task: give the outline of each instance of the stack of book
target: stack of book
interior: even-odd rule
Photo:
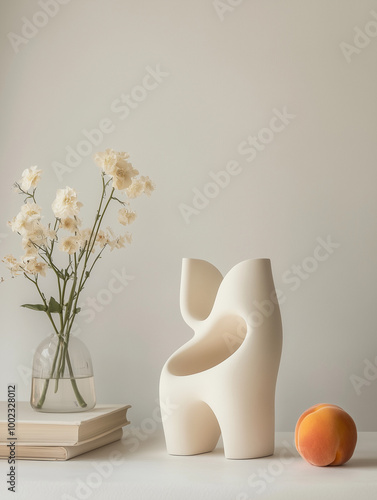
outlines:
[[[120,440],[123,432],[122,427],[130,423],[127,418],[127,411],[130,405],[97,405],[93,410],[80,413],[43,413],[34,411],[28,402],[17,402],[16,411],[16,425],[14,436],[10,437],[8,432],[7,411],[7,402],[0,402],[0,458],[9,459],[9,445],[11,440],[15,440],[16,459],[37,460],[66,460],[111,443]]]

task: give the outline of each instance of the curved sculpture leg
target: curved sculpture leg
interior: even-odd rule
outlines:
[[[167,448],[168,453],[172,455],[192,455],[204,453],[212,451],[215,447],[220,437],[220,427],[214,414],[210,408],[206,403],[197,401],[189,403],[180,404],[164,422],[164,429]]]
[[[247,459],[258,458],[268,456],[274,454],[274,423],[273,412],[258,412],[257,408],[254,415],[246,403],[242,409],[243,405],[239,403],[236,416],[232,407],[223,408],[216,413],[219,421],[224,447],[224,454],[227,459]],[[271,416],[267,422],[265,415]],[[263,422],[259,420],[264,413]]]

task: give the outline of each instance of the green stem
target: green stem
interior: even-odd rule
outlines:
[[[48,307],[47,302],[44,296],[39,287],[37,281],[37,277],[36,280],[31,279],[26,273],[27,272],[24,272],[24,276],[35,285],[43,302],[45,307],[46,307],[46,311],[45,311],[53,327],[56,334],[60,337],[60,334],[55,324],[51,315],[52,314],[48,312]]]
[[[88,405],[87,404],[81,395],[77,385],[76,378],[75,380],[74,375],[72,367],[68,350],[66,352],[67,365],[69,370],[71,383],[78,403],[80,407],[84,408]]]
[[[97,236],[103,220],[105,214],[110,203],[113,198],[113,194],[115,190],[113,187],[107,202],[100,218],[98,224],[95,235],[92,242],[91,247],[88,245],[88,255],[88,257],[93,249]],[[86,259],[86,263],[87,261],[89,259]]]
[[[104,249],[104,247],[99,254],[98,254],[88,272],[86,271],[90,255],[93,248],[100,228],[105,214],[112,199],[112,196],[115,190],[113,187],[108,200],[105,206],[101,215],[100,216],[100,211],[102,206],[107,185],[102,178],[103,188],[101,197],[101,201],[99,207],[96,220],[95,220],[89,240],[85,257],[83,267],[80,278],[75,301],[73,308],[72,320],[68,325],[67,330],[68,336],[72,327],[75,318],[78,301],[81,292],[89,276],[91,271],[98,260]],[[75,270],[75,276],[77,273],[77,266]]]
[[[86,251],[85,264],[87,263],[89,254],[91,253],[88,253],[88,249],[90,248],[92,241],[93,233],[94,235],[96,225],[100,217],[100,214],[103,202],[105,197],[106,189],[108,183],[105,183],[103,174],[102,176],[102,190],[100,202],[97,210],[91,233],[89,238],[88,245]],[[95,243],[95,239],[94,237],[94,241]]]
[[[55,354],[53,361],[50,377],[47,379],[45,379],[44,386],[41,396],[36,406],[39,409],[41,409],[45,401],[46,396],[50,380],[53,378],[53,373],[54,373],[57,360],[59,352],[59,347],[60,343],[59,341]]]
[[[57,392],[58,386],[58,382],[60,378],[63,378],[64,372],[64,359],[66,342],[62,340],[59,343],[60,354],[58,364],[55,386],[55,393]]]

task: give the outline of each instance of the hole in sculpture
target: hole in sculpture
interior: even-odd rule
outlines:
[[[188,346],[172,357],[168,364],[168,369],[173,375],[180,376],[184,376],[202,372],[211,368],[223,362],[237,351],[244,341],[247,331],[246,322],[240,317],[236,315],[229,315],[218,320],[216,324],[198,341]]]

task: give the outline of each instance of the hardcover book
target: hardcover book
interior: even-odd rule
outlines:
[[[54,446],[56,445],[39,446],[23,444],[16,444],[16,460],[51,460],[64,461],[106,445],[121,440],[123,432],[121,428],[114,431],[97,438],[95,438],[82,444],[78,444],[73,446]],[[5,444],[0,444],[0,459],[8,459],[9,455],[9,447]]]
[[[44,445],[65,446],[81,445],[96,438],[100,438],[130,423],[127,417],[127,411],[131,405],[111,404],[98,404],[93,410],[79,413],[43,413],[34,411],[28,401],[19,401],[16,408],[16,426],[14,436],[17,446],[24,445],[31,445],[40,446]],[[9,443],[7,416],[7,404],[4,400],[0,405],[0,444],[5,445]]]

